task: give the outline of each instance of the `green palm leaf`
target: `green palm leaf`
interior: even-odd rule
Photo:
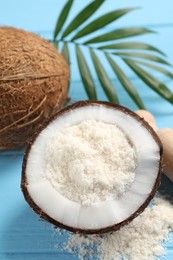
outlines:
[[[161,51],[155,47],[151,45],[140,42],[123,42],[119,43],[107,45],[102,46],[98,47],[100,50],[107,49],[132,49],[139,50],[137,49],[141,50],[154,51],[160,53],[160,54],[165,56],[165,54]]]
[[[165,60],[157,56],[149,54],[144,53],[130,52],[115,52],[117,53],[113,53],[111,54],[115,54],[121,57],[126,57],[139,58],[145,59],[159,63],[165,64],[166,65],[170,65],[170,63],[169,63]]]
[[[118,78],[124,88],[137,105],[140,109],[145,109],[145,107],[140,97],[132,83],[124,73],[113,59],[108,55],[106,55],[107,58],[111,66]]]
[[[75,35],[72,39],[73,40],[75,40],[87,35],[94,32],[95,31],[107,25],[116,20],[122,16],[126,14],[131,11],[135,10],[135,8],[125,8],[127,9],[122,9],[107,13],[108,14],[103,15],[95,20],[88,24]]]
[[[69,66],[70,64],[70,56],[68,47],[67,43],[64,43],[62,49],[61,53],[66,61]]]
[[[61,29],[64,24],[64,22],[65,22],[70,10],[73,3],[73,0],[68,0],[66,4],[62,10],[58,19],[54,32],[54,40],[55,40],[59,33]]]
[[[69,66],[70,68],[70,56],[68,47],[67,43],[64,43],[62,49],[61,53]],[[68,84],[68,90],[70,85],[70,80]]]
[[[96,12],[96,11],[101,5],[105,0],[94,0],[96,1],[92,1],[91,4],[90,4],[86,7],[80,12],[79,13],[67,27],[64,32],[62,36],[62,40],[63,39],[73,31],[77,28],[83,23],[91,16],[92,16],[92,14]]]
[[[112,84],[107,74],[100,61],[93,50],[91,48],[90,50],[91,55],[97,74],[97,75],[105,93],[108,99],[113,102],[117,104],[119,104],[119,102],[118,97]]]
[[[54,40],[52,41],[51,41],[53,45],[57,50],[58,48],[58,41]]]
[[[137,63],[150,68],[163,74],[167,76],[168,77],[173,79],[173,73],[172,73],[165,69],[159,66],[149,63],[137,60],[135,60],[135,63]]]
[[[145,70],[138,66],[134,61],[127,59],[123,58],[125,59],[123,59],[130,68],[134,71],[136,75],[138,75],[141,80],[143,81],[149,86],[157,93],[172,104],[173,104],[173,94],[167,87],[164,83],[160,81],[155,77],[149,73]]]
[[[81,49],[77,46],[76,47],[76,51],[77,57],[79,68],[80,73],[81,75],[82,81],[84,85],[86,92],[89,98],[89,99],[93,100],[97,100],[96,90],[95,89],[95,85],[90,71],[86,61],[83,54],[82,53]]]
[[[136,27],[132,28],[128,28],[118,29],[105,34],[103,34],[100,36],[95,37],[83,43],[86,44],[96,43],[110,41],[114,40],[118,40],[124,38],[130,37],[137,36],[153,32],[154,31],[145,28]]]
[[[140,108],[144,108],[144,105],[135,87],[121,68],[110,55],[115,55],[125,61],[127,65],[131,68],[142,81],[161,96],[172,104],[173,104],[173,94],[169,88],[150,73],[151,72],[142,68],[151,69],[161,73],[172,79],[173,77],[173,73],[157,64],[166,65],[172,65],[164,58],[165,54],[157,48],[149,44],[141,42],[127,40],[125,41],[119,41],[122,39],[127,39],[133,37],[155,32],[147,28],[135,27],[116,28],[115,30],[111,31],[107,28],[107,33],[101,33],[97,36],[89,36],[94,32],[115,21],[129,12],[134,10],[136,8],[128,8],[113,10],[110,12],[93,19],[89,23],[87,21],[100,7],[107,0],[92,0],[89,4],[76,14],[67,26],[64,26],[69,15],[74,0],[67,0],[66,3],[62,9],[55,27],[52,43],[58,49],[59,42],[63,42],[62,54],[69,65],[70,65],[70,58],[73,48],[68,48],[69,44],[75,46],[77,61],[81,78],[85,89],[89,99],[97,99],[96,90],[92,74],[86,58],[80,46],[85,45],[85,47],[89,48],[91,57],[100,83],[108,99],[109,100],[115,103],[119,103],[118,97],[110,78],[99,58],[94,50],[96,49],[105,54],[108,61],[118,78],[122,86],[128,94]],[[83,42],[78,42],[78,40],[84,36],[88,36],[88,40],[83,40]],[[73,33],[74,36],[70,37],[66,41],[65,37]],[[81,26],[85,21],[87,25]],[[61,33],[62,37],[58,37]],[[110,43],[106,42],[113,41]]]

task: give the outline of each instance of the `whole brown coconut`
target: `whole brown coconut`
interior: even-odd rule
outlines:
[[[69,78],[69,69],[63,58],[49,42],[32,33],[9,27],[0,27],[0,150],[6,150],[24,147],[29,141],[32,135],[40,129],[40,128],[48,118],[56,113],[62,106],[67,95],[67,89]]]

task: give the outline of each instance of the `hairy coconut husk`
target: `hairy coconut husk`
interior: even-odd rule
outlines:
[[[63,58],[51,44],[37,35],[10,27],[0,27],[0,102],[0,150],[6,150],[23,147],[27,144],[34,133],[40,129],[40,128],[48,118],[56,113],[62,106],[67,96],[67,90],[69,78],[69,69]]]

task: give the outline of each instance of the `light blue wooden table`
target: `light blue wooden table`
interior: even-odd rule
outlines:
[[[12,259],[21,260],[25,259],[28,260],[35,259],[39,260],[60,259],[77,259],[77,257],[69,254],[64,251],[63,253],[56,249],[57,244],[62,244],[66,237],[59,237],[55,234],[52,226],[38,219],[38,216],[30,210],[24,199],[20,189],[21,166],[23,157],[23,154],[2,153],[0,155],[0,250],[0,260],[7,260]],[[105,10],[110,11],[113,5],[116,8],[131,6],[142,6],[141,10],[129,15],[128,20],[128,25],[141,25],[148,26],[158,31],[159,35],[144,36],[141,40],[155,45],[164,51],[169,56],[168,60],[173,63],[173,19],[172,15],[173,11],[173,2],[169,0],[160,1],[156,0],[152,1],[148,0],[140,2],[136,0],[121,1],[107,0],[105,6]],[[51,36],[59,9],[64,3],[64,1],[56,0],[45,1],[37,0],[24,1],[20,0],[10,1],[12,0],[1,1],[0,14],[0,25],[10,25],[32,31],[37,32],[47,38]],[[130,74],[130,76],[144,99],[146,106],[154,115],[160,128],[165,127],[173,128],[173,106],[167,103],[149,89],[137,78]],[[70,95],[74,101],[86,99],[86,95],[83,90],[75,62],[75,60],[72,60],[72,79]],[[121,98],[122,104],[133,110],[137,108],[124,92],[112,73],[111,78],[117,89]],[[166,243],[165,248],[167,252],[166,260],[173,260],[173,248],[170,244]],[[173,185],[164,177],[162,185],[173,191]],[[96,80],[100,100],[106,100],[105,96]],[[82,0],[76,0],[73,13],[83,5]],[[160,78],[165,81],[173,91],[173,82],[166,78]],[[126,20],[120,19],[119,25],[126,26]]]

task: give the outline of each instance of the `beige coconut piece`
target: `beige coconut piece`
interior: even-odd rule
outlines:
[[[163,145],[163,169],[164,173],[168,176],[171,181],[173,181],[173,129],[165,128],[163,129],[158,130],[157,134],[159,137]]]
[[[44,123],[48,118],[56,113],[62,106],[67,96],[67,90],[69,78],[69,69],[63,58],[49,42],[32,33],[9,27],[0,27],[0,102],[0,150],[6,150],[24,147],[29,141],[32,135],[41,128]]]
[[[144,118],[144,120],[148,122],[148,123],[153,129],[153,130],[157,131],[158,128],[157,127],[156,122],[154,117],[149,111],[145,110],[141,110],[143,109],[135,111],[140,117]]]

